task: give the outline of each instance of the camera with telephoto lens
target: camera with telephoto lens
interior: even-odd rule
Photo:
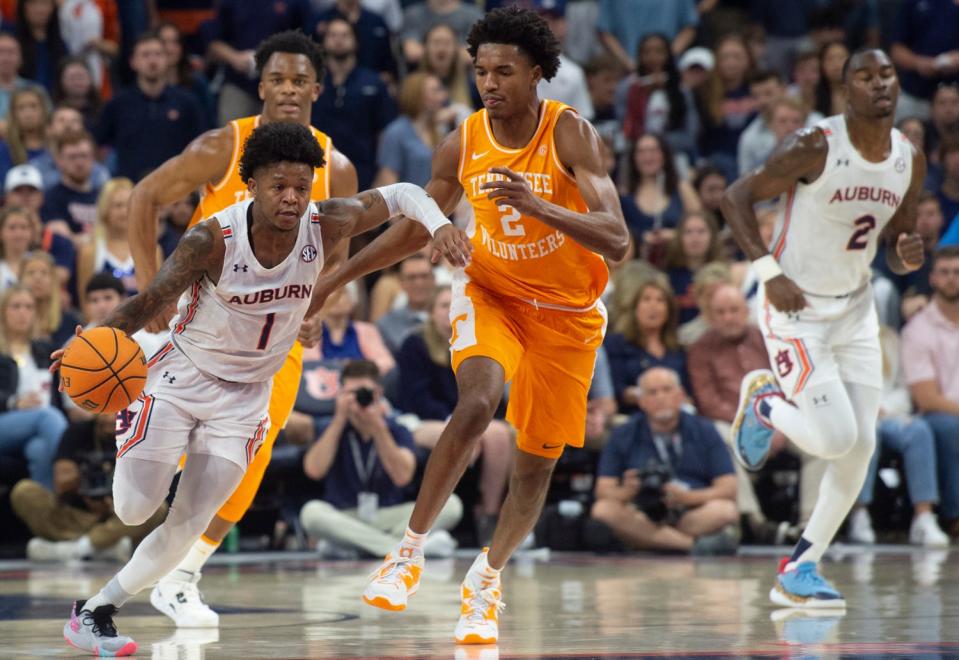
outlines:
[[[101,499],[111,495],[114,465],[114,454],[105,452],[89,454],[79,465],[80,473],[80,484],[78,490],[80,496],[95,499]]]
[[[360,407],[365,408],[373,402],[374,398],[374,393],[372,389],[364,387],[361,387],[356,390],[354,394],[356,402]]]
[[[635,503],[638,509],[644,513],[652,522],[660,523],[666,520],[670,512],[664,500],[664,487],[672,478],[672,472],[668,466],[651,460],[646,466],[639,471],[640,488],[635,498]]]

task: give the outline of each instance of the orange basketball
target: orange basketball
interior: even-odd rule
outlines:
[[[141,393],[145,385],[147,373],[146,359],[140,346],[123,332],[111,327],[98,327],[85,331],[79,336],[73,338],[66,348],[61,364],[60,373],[63,389],[79,407],[93,413],[115,413],[128,407]]]

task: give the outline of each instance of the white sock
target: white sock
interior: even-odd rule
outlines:
[[[477,558],[469,570],[467,575],[467,579],[474,578],[482,583],[496,583],[502,570],[491,567],[488,561],[488,553],[485,549]]]
[[[188,581],[197,573],[201,570],[210,556],[215,553],[220,544],[211,542],[204,534],[196,541],[190,549],[187,555],[170,575],[172,577],[179,580]]]
[[[411,550],[413,554],[422,554],[424,544],[428,536],[429,531],[421,533],[414,532],[408,527],[407,527],[402,540],[399,545],[400,550],[405,548]]]
[[[80,559],[92,556],[95,551],[88,536],[84,535],[77,539],[70,541],[57,542],[57,554],[64,559]]]

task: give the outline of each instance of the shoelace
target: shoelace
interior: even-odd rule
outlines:
[[[405,557],[395,557],[390,559],[386,566],[378,568],[369,575],[369,579],[373,580],[398,582],[402,581],[403,572],[408,570],[411,562],[411,558]]]
[[[489,587],[475,593],[473,597],[467,602],[470,609],[470,613],[467,617],[468,621],[473,624],[480,625],[486,621],[486,612],[490,607],[494,607],[498,615],[507,607],[504,602],[500,599],[501,593],[494,587]]]
[[[111,606],[101,606],[96,609],[96,611],[84,610],[80,612],[82,623],[87,626],[91,626],[94,633],[104,637],[118,637],[117,629],[112,619],[113,614],[117,611],[115,607]]]
[[[199,589],[195,584],[190,583],[182,587],[178,594],[182,594],[187,601],[195,601],[204,605],[206,604],[201,591]]]
[[[819,575],[814,564],[811,564],[798,567],[796,572],[799,579],[812,585],[833,591],[831,587],[825,579]]]

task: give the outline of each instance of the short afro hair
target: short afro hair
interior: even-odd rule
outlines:
[[[514,45],[529,57],[533,64],[541,67],[544,79],[551,80],[557,73],[560,63],[561,46],[543,18],[533,10],[514,6],[509,6],[496,9],[488,13],[473,25],[467,38],[467,50],[475,62],[479,46],[488,43]]]
[[[299,30],[290,30],[274,34],[262,41],[255,52],[255,62],[257,70],[261,75],[266,64],[274,53],[302,54],[308,58],[315,71],[317,80],[322,81],[325,74],[325,60],[321,47],[308,36]]]
[[[887,53],[882,48],[866,46],[858,49],[851,53],[844,62],[841,72],[841,79],[844,83],[851,70],[853,60],[870,53],[878,53],[890,61],[891,65],[891,59]]]
[[[310,130],[301,124],[284,122],[274,122],[257,127],[245,142],[239,168],[241,180],[246,184],[260,168],[282,162],[289,162],[307,164],[313,169],[325,166],[324,152]]]

